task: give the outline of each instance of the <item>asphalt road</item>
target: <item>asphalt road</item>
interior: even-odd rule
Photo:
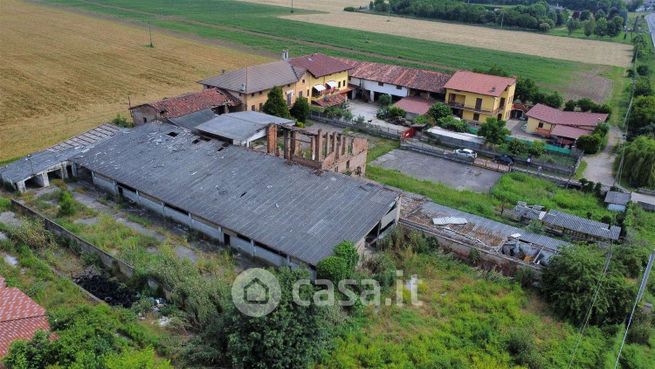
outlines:
[[[652,41],[655,48],[655,13],[651,13],[647,15],[646,14],[645,18],[647,22],[649,30],[651,34]]]

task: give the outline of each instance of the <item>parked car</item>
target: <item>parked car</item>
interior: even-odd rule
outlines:
[[[514,163],[514,158],[508,155],[504,154],[502,155],[497,155],[494,157],[494,161],[501,164],[508,165],[513,165]]]
[[[470,149],[456,149],[455,151],[454,149],[454,154],[460,156],[474,159],[477,158],[478,154],[474,151]]]

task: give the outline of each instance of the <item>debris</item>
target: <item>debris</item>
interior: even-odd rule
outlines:
[[[458,217],[440,217],[438,218],[433,218],[433,224],[438,225],[464,225],[468,223],[467,219],[466,218]]]

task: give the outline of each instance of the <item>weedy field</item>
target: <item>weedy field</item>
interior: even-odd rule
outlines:
[[[570,98],[585,96],[601,101],[608,99],[618,80],[622,78],[623,67],[609,65],[610,55],[615,55],[604,47],[615,47],[613,43],[601,42],[604,57],[595,64],[588,58],[586,63],[510,52],[493,49],[466,46],[465,42],[455,44],[318,24],[314,24],[281,18],[290,14],[289,4],[283,7],[228,0],[197,0],[193,1],[145,0],[141,1],[117,0],[90,1],[86,0],[42,0],[49,3],[91,12],[106,14],[141,23],[146,21],[158,27],[211,39],[220,39],[277,53],[284,48],[290,48],[293,55],[314,52],[323,52],[333,55],[420,67],[449,72],[459,69],[487,69],[495,64],[501,66],[511,74],[533,79],[544,88],[556,90]],[[342,24],[344,12],[332,16],[330,24]],[[314,16],[313,11],[296,9],[293,16]],[[566,38],[552,37],[557,40],[570,41]],[[485,28],[474,27],[476,33]],[[558,49],[552,45],[542,49]],[[618,45],[619,48],[629,48],[629,45]],[[572,40],[586,45],[587,41]],[[398,27],[394,31],[403,32]]]
[[[230,69],[266,61],[265,57],[153,31],[154,48],[150,48],[147,28],[131,26],[74,13],[13,0],[3,0],[0,4],[0,91],[0,161],[14,158],[55,143],[112,118],[119,112],[127,115],[128,95],[132,105],[201,88],[195,81],[224,69]]]

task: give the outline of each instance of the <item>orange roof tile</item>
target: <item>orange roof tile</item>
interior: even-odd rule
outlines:
[[[511,77],[504,77],[466,71],[457,71],[448,81],[445,85],[445,88],[491,96],[499,96],[504,92],[507,87],[516,83],[516,79]]]

